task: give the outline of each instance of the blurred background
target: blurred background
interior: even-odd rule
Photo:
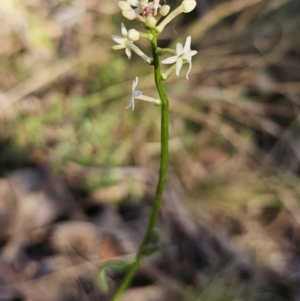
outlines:
[[[144,232],[157,179],[159,160],[159,108],[137,100],[135,112],[124,108],[130,101],[132,80],[139,76],[138,90],[157,98],[151,67],[134,55],[129,61],[123,50],[111,51],[111,35],[121,35],[120,23],[124,22],[127,28],[142,30],[140,24],[123,19],[116,0],[11,0],[1,3],[0,14],[0,300],[50,300],[108,300],[125,272],[105,265],[110,261],[131,261]],[[192,49],[197,50],[189,80],[184,77],[188,67],[184,65],[180,78],[173,74],[165,83],[170,100],[170,157],[168,181],[159,222],[163,240],[160,250],[145,260],[132,286],[121,300],[153,301],[168,300],[238,301],[243,300],[300,300],[300,179],[300,120],[300,0],[200,0],[192,13],[178,17],[160,36],[160,46],[173,48],[178,42],[183,43],[188,35],[192,35]],[[149,55],[148,41],[138,41],[138,45]],[[181,1],[169,0],[173,10]]]

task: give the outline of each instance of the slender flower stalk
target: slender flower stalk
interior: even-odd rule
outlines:
[[[168,54],[172,55],[176,55],[176,50],[169,48],[159,48],[158,46],[156,53],[159,55]]]
[[[195,8],[196,4],[197,4],[195,0],[184,0],[179,7],[178,7],[167,16],[156,28],[156,29],[158,33],[161,33],[166,25],[170,22],[177,16],[182,13],[186,13],[190,12]]]
[[[156,52],[157,46],[157,36],[154,29],[150,32],[154,35],[151,43],[153,59],[154,73],[154,78],[161,102],[161,145],[160,164],[159,177],[154,200],[152,205],[152,209],[147,228],[146,233],[136,255],[135,260],[131,265],[118,289],[114,295],[111,301],[115,301],[119,300],[124,291],[129,287],[138,269],[143,256],[144,251],[149,244],[152,237],[159,213],[162,196],[166,180],[168,164],[168,145],[169,135],[168,131],[169,123],[169,101],[162,82],[160,60],[159,62],[159,57]]]
[[[129,40],[126,40],[125,45],[130,49],[133,51],[144,60],[149,64],[151,65],[153,60],[148,56],[138,47]]]
[[[156,28],[157,32],[160,33],[162,32],[166,25],[170,22],[177,16],[183,12],[182,8],[183,7],[179,6],[168,15],[166,17]]]
[[[179,42],[176,46],[176,50],[167,48],[163,49],[158,47],[157,38],[167,24],[179,14],[190,12],[196,5],[196,0],[183,0],[180,6],[169,14],[170,7],[167,5],[160,6],[159,0],[148,1],[150,0],[128,0],[124,1],[119,1],[118,5],[122,11],[123,16],[130,20],[136,20],[142,23],[147,32],[146,34],[133,29],[127,30],[122,23],[122,37],[116,36],[111,37],[118,45],[113,46],[113,49],[124,49],[129,59],[132,51],[134,52],[154,68],[154,81],[160,98],[154,98],[144,95],[142,91],[136,90],[138,83],[138,77],[133,81],[130,102],[126,108],[134,110],[135,106],[135,99],[143,100],[160,106],[161,121],[160,138],[160,143],[161,147],[160,154],[160,164],[158,181],[149,219],[145,235],[139,247],[134,260],[130,265],[120,285],[112,297],[111,301],[118,301],[125,290],[129,287],[139,268],[142,259],[145,255],[146,251],[155,232],[155,228],[160,210],[161,201],[166,181],[168,164],[168,145],[169,135],[168,131],[169,125],[169,100],[162,82],[170,76],[174,70],[178,76],[183,64],[189,63],[189,68],[186,75],[187,79],[192,67],[192,57],[198,52],[191,49],[191,37],[188,37],[184,46]],[[152,59],[147,55],[137,46],[133,42],[138,41],[140,37],[148,39],[151,43],[151,47]],[[161,68],[161,63],[166,64],[173,64],[168,70],[162,73]],[[160,56],[164,54],[172,55],[160,62]],[[161,17],[165,18],[160,22]]]
[[[175,72],[176,66],[177,65],[174,65],[172,66],[163,73],[162,74],[162,79],[165,80],[173,73],[174,70]]]

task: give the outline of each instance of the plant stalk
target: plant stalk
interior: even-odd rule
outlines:
[[[146,232],[138,250],[134,261],[129,268],[122,282],[110,301],[118,301],[123,293],[130,285],[139,268],[145,250],[149,244],[153,235],[159,214],[162,197],[166,181],[168,164],[168,146],[169,134],[168,130],[169,126],[169,101],[163,85],[163,80],[162,80],[160,63],[158,55],[156,52],[157,46],[157,34],[153,28],[150,33],[153,35],[151,42],[154,71],[154,76],[155,82],[161,101],[161,141],[160,164],[159,177],[156,189],[156,191]]]

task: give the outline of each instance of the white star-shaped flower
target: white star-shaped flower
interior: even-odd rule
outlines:
[[[153,103],[157,105],[159,105],[161,104],[161,100],[149,96],[143,95],[143,92],[135,89],[137,87],[138,81],[138,77],[136,77],[132,85],[132,95],[129,103],[126,107],[126,109],[127,109],[131,108],[132,110],[133,111],[135,107],[135,98],[141,100]]]
[[[139,33],[136,31],[129,30],[129,33],[127,30],[124,24],[122,22],[121,27],[122,37],[114,35],[111,36],[114,41],[120,45],[111,46],[113,47],[111,48],[115,50],[124,49],[125,47],[125,52],[129,60],[131,57],[132,50],[133,51],[144,60],[149,64],[152,64],[152,59],[148,56],[139,48],[133,43],[133,41],[137,41],[139,38]]]
[[[131,49],[132,48],[128,47],[128,42],[130,42],[127,35],[127,30],[124,24],[122,22],[121,27],[121,29],[122,37],[114,35],[111,36],[114,41],[119,44],[112,47],[112,49],[116,50],[123,49],[125,48],[125,52],[129,60],[131,57]]]
[[[130,102],[126,107],[126,109],[127,109],[131,108],[133,112],[135,105],[134,98],[135,98],[143,94],[142,91],[135,90],[136,86],[137,87],[138,82],[138,78],[137,76],[133,82],[132,87],[132,94]]]
[[[189,77],[188,76],[191,70],[192,66],[192,61],[191,63],[192,56],[196,55],[198,51],[192,50],[191,49],[191,36],[189,36],[186,40],[184,47],[181,43],[177,43],[176,48],[176,55],[168,58],[162,61],[163,64],[172,64],[176,63],[176,75],[179,76],[179,73],[184,63],[188,63],[189,64],[189,68],[186,75],[186,78],[189,79]]]

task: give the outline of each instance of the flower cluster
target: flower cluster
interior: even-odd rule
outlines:
[[[118,5],[121,10],[124,17],[129,20],[135,20],[141,23],[147,32],[141,32],[134,29],[127,30],[123,22],[121,25],[121,30],[122,36],[113,35],[112,39],[118,44],[112,47],[115,50],[124,49],[128,59],[130,59],[133,51],[151,66],[153,63],[153,59],[147,55],[134,43],[141,38],[145,38],[152,42],[153,35],[158,35],[164,30],[165,26],[177,16],[182,13],[189,13],[196,7],[196,0],[183,0],[180,6],[179,6],[170,13],[170,6],[166,4],[160,5],[160,0],[155,0],[151,1],[147,0],[128,0],[124,1],[119,1]],[[174,70],[178,77],[184,63],[189,65],[189,66],[186,76],[187,80],[192,67],[192,56],[196,55],[197,51],[195,50],[191,50],[191,35],[186,40],[184,47],[181,43],[177,43],[176,50],[165,48],[156,48],[156,55],[162,55],[171,54],[171,56],[161,61],[162,64],[171,64],[172,66],[165,72],[161,74],[161,78],[164,80],[168,78]],[[132,92],[132,97],[127,108],[131,108],[134,109],[134,98],[152,102],[158,105],[161,103],[159,99],[157,99],[143,95],[141,91],[135,90],[139,79],[137,77],[133,83]]]

